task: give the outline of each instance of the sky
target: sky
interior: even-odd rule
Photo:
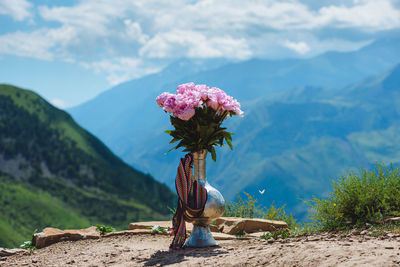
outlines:
[[[235,61],[253,58],[265,58],[276,59],[292,57],[311,57],[327,51],[349,51],[356,50],[391,32],[400,29],[400,0],[246,0],[178,0],[172,1],[156,0],[0,0],[0,83],[6,83],[33,90],[61,109],[77,105],[122,82],[160,71],[169,64],[181,58],[223,58]]]

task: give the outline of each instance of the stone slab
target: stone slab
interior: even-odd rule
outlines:
[[[220,232],[232,235],[239,234],[245,232],[245,233],[266,232],[266,231],[273,232],[283,229],[289,229],[286,223],[282,221],[268,220],[264,219],[252,218],[226,217],[221,217],[216,220],[216,225]]]
[[[132,230],[137,229],[147,229],[147,227],[152,227],[157,225],[161,227],[167,228],[168,227],[172,228],[172,221],[151,221],[147,222],[136,222],[130,223],[129,228],[130,229]],[[193,228],[193,224],[191,223],[186,223],[186,230],[189,232],[191,232]],[[210,225],[210,231],[213,232],[219,232],[219,230],[217,226],[215,225]]]
[[[33,240],[33,244],[38,248],[42,248],[61,241],[74,241],[82,239],[96,239],[100,238],[100,234],[96,231],[96,227],[94,226],[84,229],[80,229],[62,230],[55,228],[50,227],[46,228],[41,232],[34,235]]]
[[[147,222],[136,222],[130,223],[129,228],[130,230],[139,229],[147,229],[147,227],[152,227],[157,225],[161,227],[167,228],[168,227],[172,228],[172,221],[149,221]]]
[[[212,236],[213,236],[215,240],[232,240],[237,238],[233,235],[230,235],[222,233],[213,233]]]

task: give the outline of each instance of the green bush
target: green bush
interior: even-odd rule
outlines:
[[[237,198],[236,202],[227,202],[226,205],[224,216],[231,217],[253,218],[262,218],[263,213],[261,211],[265,208],[260,208],[261,205],[256,205],[257,201],[254,197],[249,194],[245,192],[244,193],[248,198],[247,200],[243,200],[243,199],[238,192],[237,197]]]
[[[383,164],[378,163],[373,170],[369,171],[363,168],[357,173],[350,171],[343,175],[336,181],[332,182],[333,188],[333,192],[325,199],[314,198],[308,202],[311,212],[310,217],[321,230],[338,230],[351,227],[361,227],[368,223],[372,224],[377,223],[386,218],[400,215],[400,169],[395,168],[391,165],[389,169]]]
[[[281,207],[276,207],[273,202],[269,208],[267,208],[257,204],[257,199],[249,194],[245,192],[243,193],[247,196],[247,200],[244,200],[238,193],[236,202],[227,202],[224,216],[231,217],[256,218],[262,218],[272,220],[277,220],[287,222],[289,229],[293,229],[300,226],[300,223],[297,223],[292,214],[287,214],[285,210],[285,205]]]

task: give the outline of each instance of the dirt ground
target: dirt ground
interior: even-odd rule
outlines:
[[[249,239],[222,240],[218,242],[220,246],[211,248],[188,248],[175,251],[167,249],[172,237],[161,235],[131,235],[107,237],[96,240],[83,240],[72,242],[61,242],[42,249],[35,250],[32,255],[16,255],[0,259],[0,266],[43,266],[47,267],[58,266],[89,266],[93,267],[112,266],[128,267],[135,266],[269,266],[400,266],[400,237],[373,238],[368,236],[344,236],[326,233],[321,235],[273,241],[253,238]]]

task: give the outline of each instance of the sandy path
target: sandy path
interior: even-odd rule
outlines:
[[[89,266],[93,267],[98,266],[161,266],[165,265],[178,266],[386,266],[400,266],[400,237],[394,237],[383,239],[360,236],[351,236],[347,237],[329,234],[278,241],[269,241],[258,239],[219,241],[220,247],[195,249],[187,249],[176,251],[169,251],[168,246],[172,237],[159,235],[137,235],[108,237],[97,240],[84,240],[73,242],[63,242],[35,251],[33,255],[17,255],[9,257],[0,262],[0,266]]]

